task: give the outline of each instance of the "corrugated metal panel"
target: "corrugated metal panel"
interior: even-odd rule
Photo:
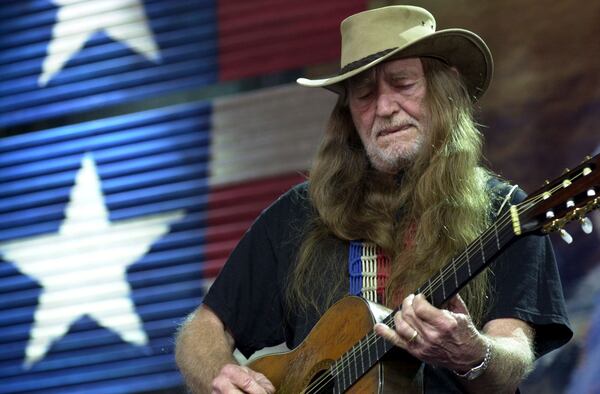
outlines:
[[[209,196],[209,209],[207,213],[207,222],[208,226],[206,234],[207,245],[204,251],[203,276],[209,280],[215,277],[222,267],[231,251],[241,237],[262,210],[272,203],[276,197],[287,191],[290,187],[305,180],[305,176],[298,172],[227,185],[213,187]]]
[[[170,1],[158,0],[91,0],[71,1],[59,0],[37,1],[1,2],[0,11],[0,126],[5,127],[131,101],[172,91],[214,83],[217,79],[217,42],[215,0]]]
[[[339,62],[340,44],[339,23],[347,16],[359,11],[366,9],[366,0],[329,1],[313,0],[296,1],[292,0],[257,0],[240,2],[235,0],[220,0],[218,4],[219,26],[219,43],[220,53],[219,58],[220,78],[226,80],[258,75],[288,69],[298,68],[325,62]]]

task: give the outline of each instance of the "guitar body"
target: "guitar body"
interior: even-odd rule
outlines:
[[[342,299],[335,304],[325,313],[302,343],[292,351],[265,356],[255,360],[248,365],[251,369],[263,373],[274,384],[277,393],[302,393],[310,383],[317,379],[339,358],[362,338],[372,330],[376,320],[367,301],[358,297],[350,296]],[[423,391],[415,378],[421,363],[401,350],[392,352],[384,357],[351,386],[346,392],[351,393],[419,393]],[[326,393],[335,392],[332,385],[312,392]]]

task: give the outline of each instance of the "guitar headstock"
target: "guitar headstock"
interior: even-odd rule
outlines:
[[[600,154],[588,159],[572,170],[568,170],[561,177],[549,182],[543,187],[528,196],[526,200],[514,207],[518,214],[518,218],[521,232],[536,232],[548,233],[561,230],[567,223],[576,220],[580,220],[584,231],[591,232],[591,221],[585,217],[589,212],[600,207]]]

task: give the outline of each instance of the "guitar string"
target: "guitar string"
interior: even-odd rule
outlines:
[[[459,267],[464,266],[464,261],[459,261],[470,254],[468,254],[469,249],[475,249],[483,246],[483,244],[488,245],[489,241],[498,236],[498,227],[500,227],[500,234],[508,228],[504,228],[508,223],[512,223],[512,218],[510,211],[506,211],[498,220],[479,237],[481,246],[477,246],[475,241],[466,247],[464,251],[452,260],[450,264],[442,268],[441,273],[441,279],[436,279],[423,288],[423,293],[432,292],[439,288],[439,284],[443,284],[444,273],[449,274],[451,270],[454,270],[455,265],[460,262]],[[371,332],[341,357],[340,363],[335,362],[330,374],[325,374],[309,385],[307,389],[320,389],[336,376],[339,371],[347,367],[353,362],[351,358],[357,359],[357,350],[359,351],[362,358],[363,348],[368,348],[378,340],[383,338]],[[525,213],[533,207],[539,202],[545,199],[544,193],[540,193],[533,198],[516,204],[518,213]],[[551,194],[563,187],[563,184],[559,184],[549,191]],[[581,173],[571,179],[575,180],[583,174]],[[387,320],[396,312],[392,312],[385,320]],[[491,235],[493,227],[497,230]],[[313,392],[304,390],[304,393]],[[387,325],[393,324],[393,318],[391,322]]]

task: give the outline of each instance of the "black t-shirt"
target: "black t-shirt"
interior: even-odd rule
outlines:
[[[203,301],[217,314],[234,337],[236,346],[247,358],[259,349],[285,342],[290,349],[296,347],[306,336],[319,318],[316,314],[301,317],[285,310],[285,293],[290,267],[296,262],[296,256],[309,220],[314,213],[307,194],[307,182],[295,187],[283,195],[260,215],[236,247]],[[535,350],[537,357],[566,343],[571,337],[559,275],[549,239],[545,236],[528,235],[519,239],[507,248],[491,265],[491,285],[493,305],[489,309],[483,322],[499,318],[518,318],[531,324],[536,329]],[[460,392],[453,375],[444,370],[426,366],[424,382],[427,393],[438,393]],[[348,243],[340,240],[329,248],[336,258],[347,258]],[[507,186],[494,180],[490,188],[498,194],[506,194]],[[524,200],[524,192],[518,192],[510,202],[515,203]]]

